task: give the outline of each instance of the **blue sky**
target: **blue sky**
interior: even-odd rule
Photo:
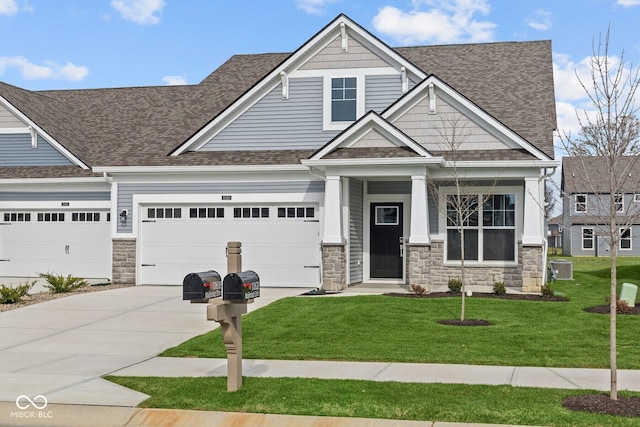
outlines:
[[[340,13],[345,13],[391,46],[552,39],[553,46],[559,128],[575,129],[575,108],[585,101],[574,72],[585,75],[593,41],[611,25],[611,53],[618,55],[624,49],[627,62],[640,63],[640,0],[294,0],[0,0],[0,80],[30,90],[139,86],[198,83],[234,53],[292,52]]]

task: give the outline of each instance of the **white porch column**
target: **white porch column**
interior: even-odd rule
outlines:
[[[409,244],[430,244],[429,233],[429,215],[427,199],[427,194],[426,177],[423,175],[412,176],[411,207],[410,229]]]
[[[343,244],[341,220],[342,216],[342,210],[341,205],[342,199],[341,176],[328,176],[325,178],[324,221],[324,227],[322,241],[323,244]]]
[[[523,245],[540,245],[544,244],[543,225],[544,208],[543,189],[543,182],[536,177],[527,177],[525,180],[524,203],[524,220],[522,240]]]

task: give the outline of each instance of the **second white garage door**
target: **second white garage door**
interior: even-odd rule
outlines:
[[[320,253],[318,207],[310,205],[290,205],[214,206],[146,206],[142,209],[140,231],[139,284],[150,284],[181,285],[184,277],[189,273],[212,269],[218,271],[223,278],[226,273],[226,244],[230,241],[242,241],[243,270],[254,270],[260,277],[262,286],[310,287],[320,285]]]

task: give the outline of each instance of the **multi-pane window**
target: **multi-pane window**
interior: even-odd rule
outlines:
[[[233,210],[234,214],[234,218],[269,218],[269,207],[235,207]]]
[[[575,212],[586,212],[587,210],[587,198],[586,194],[576,194],[575,197]]]
[[[99,222],[100,220],[100,213],[98,212],[74,212],[71,214],[72,220],[72,222]]]
[[[620,245],[619,245],[621,250],[631,250],[632,248],[632,240],[631,229],[621,229],[620,232]]]
[[[622,213],[624,210],[624,199],[622,194],[615,194],[614,203],[614,211],[618,213]]]
[[[181,208],[147,208],[147,219],[165,219],[180,218],[182,217],[181,212]]]
[[[4,213],[4,222],[30,222],[31,220],[31,213],[25,212],[13,212],[11,213]]]
[[[201,207],[197,208],[189,208],[189,218],[224,218],[224,207]]]
[[[278,218],[315,218],[315,207],[277,207],[277,214]]]
[[[40,222],[64,222],[65,220],[65,214],[61,212],[41,212],[37,214],[37,221]]]
[[[351,122],[356,120],[357,94],[357,78],[353,77],[340,77],[331,79],[331,122]]]
[[[582,249],[585,250],[590,250],[594,248],[594,232],[593,228],[583,228],[582,231]]]
[[[450,194],[447,199],[447,260],[460,260],[462,256],[462,231],[464,235],[465,245],[464,243],[465,260],[476,261],[515,261],[516,253],[516,200],[514,194],[498,194],[494,195],[464,195],[459,198]]]

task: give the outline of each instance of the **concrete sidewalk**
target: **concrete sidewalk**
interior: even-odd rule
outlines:
[[[508,385],[516,387],[532,387],[570,389],[609,390],[610,371],[605,369],[548,368],[530,367],[464,365],[442,364],[368,362],[306,361],[290,360],[254,360],[244,359],[243,364],[243,375],[249,377],[288,377],[334,379],[349,379],[375,381],[391,381],[421,383]],[[226,359],[182,358],[153,358],[139,364],[116,371],[110,375],[121,376],[205,377],[210,376],[226,376]],[[618,370],[618,390],[640,391],[640,370]]]

